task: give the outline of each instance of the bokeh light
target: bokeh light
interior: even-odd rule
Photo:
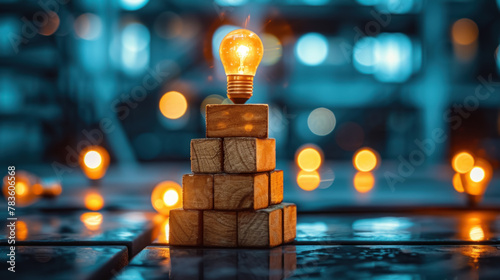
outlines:
[[[16,221],[16,239],[20,241],[23,241],[27,239],[29,232],[27,224],[23,221],[18,221],[20,220]]]
[[[177,183],[172,181],[165,181],[158,184],[154,189],[151,196],[151,203],[155,210],[161,214],[165,215],[169,215],[170,210],[180,208],[182,208],[182,190],[181,186]]]
[[[118,0],[120,1],[120,5],[123,9],[132,11],[135,10],[141,9],[143,7],[150,1],[148,0]]]
[[[451,33],[452,35],[453,42],[460,45],[469,45],[473,43],[477,40],[479,32],[477,24],[473,21],[467,18],[463,18],[458,20],[453,24]]]
[[[454,188],[457,192],[462,193],[464,192],[464,189],[461,178],[459,173],[455,173],[452,179],[452,181]]]
[[[368,148],[363,148],[359,150],[358,150],[353,157],[353,164],[354,166],[358,171],[367,172],[371,171],[375,169],[379,163],[379,157],[377,153],[373,150]]]
[[[268,66],[276,64],[279,61],[282,56],[282,45],[280,41],[275,35],[267,33],[264,33],[261,37],[264,48],[264,54],[261,63],[264,65]]]
[[[309,33],[300,37],[297,43],[295,51],[299,61],[306,65],[310,66],[314,66],[318,65],[322,63],[326,60],[328,53],[328,42],[326,38],[322,35],[318,33]]]
[[[485,172],[483,168],[479,167],[475,167],[471,169],[470,174],[470,179],[474,182],[481,182],[485,177]]]
[[[325,136],[331,133],[334,129],[336,125],[336,119],[334,113],[330,110],[326,108],[317,108],[312,111],[309,115],[307,121],[308,126],[312,133],[319,136]]]
[[[74,23],[74,27],[76,35],[83,39],[88,40],[94,40],[98,38],[101,34],[102,30],[102,22],[99,16],[91,13],[85,13],[76,18]]]
[[[318,147],[308,146],[304,148],[299,150],[296,157],[296,162],[299,167],[300,168],[305,171],[314,171],[318,169],[321,165],[322,161],[322,154],[319,149]]]
[[[186,112],[188,107],[187,101],[183,94],[179,92],[175,91],[171,91],[164,94],[161,98],[159,103],[159,107],[162,115],[169,119],[178,119],[183,116]]]
[[[4,197],[7,201],[10,196],[10,192],[13,190],[15,194],[16,201],[15,199],[16,206],[23,207],[28,206],[32,204],[38,200],[40,196],[39,191],[42,187],[40,184],[40,179],[36,176],[28,172],[20,170],[15,170],[15,181],[9,180],[10,175],[6,175],[3,179],[3,187],[2,189]],[[11,185],[10,182],[15,182],[14,186]]]
[[[47,22],[39,29],[39,34],[46,36],[49,36],[55,33],[59,27],[60,23],[60,19],[56,12],[52,12],[54,11],[49,11],[47,14],[48,18]]]
[[[100,193],[96,191],[90,191],[85,194],[84,199],[84,203],[86,208],[92,211],[97,211],[102,209],[104,205],[104,199]]]
[[[452,159],[452,167],[454,171],[462,174],[469,172],[474,166],[474,157],[470,154],[466,152],[460,152],[455,155]]]
[[[88,230],[94,231],[99,230],[100,226],[101,225],[103,221],[103,217],[101,213],[95,212],[88,212],[81,214],[80,219],[80,220]]]
[[[474,226],[470,229],[469,236],[472,241],[481,241],[485,239],[485,236],[484,231],[480,225],[475,225],[477,226]]]
[[[320,184],[321,180],[319,173],[316,171],[308,171],[300,170],[296,178],[298,186],[302,189],[306,191],[312,191],[316,189],[317,189]]]
[[[357,172],[354,177],[353,180],[353,184],[356,190],[360,193],[366,193],[372,190],[374,186],[375,182],[375,178],[371,172]]]
[[[103,147],[99,146],[89,146],[85,148],[80,152],[80,165],[83,171],[88,178],[93,180],[97,180],[101,178],[106,174],[110,159],[109,154]]]

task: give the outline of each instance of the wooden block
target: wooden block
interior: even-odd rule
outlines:
[[[260,209],[268,207],[268,185],[269,181],[267,173],[256,173],[252,174],[214,174],[214,209],[221,210],[239,210]]]
[[[224,171],[227,173],[254,173],[258,172],[271,171],[275,169],[275,164],[276,160],[275,155],[275,139],[263,139],[239,137],[237,138],[224,138]]]
[[[247,137],[268,138],[268,104],[214,104],[206,106],[206,137],[217,137],[221,138],[228,137]]]
[[[203,246],[222,247],[237,247],[237,212],[222,211],[208,210],[203,212]]]
[[[281,246],[276,248],[268,249],[238,250],[238,279],[269,279],[276,280],[283,279],[283,254]]]
[[[275,205],[268,207],[273,208],[281,209],[283,214],[282,220],[283,222],[283,243],[287,243],[291,242],[295,239],[296,235],[297,212],[297,208],[295,204],[291,203],[283,203]]]
[[[190,246],[198,246],[202,245],[202,212],[195,210],[189,210],[175,209],[170,211],[169,226],[169,245]]]
[[[259,210],[247,212],[238,212],[238,246],[245,247],[273,247],[282,244],[283,237],[282,218],[283,218],[282,209],[274,207],[275,208],[267,208]]]
[[[283,171],[281,170],[275,170],[270,172],[269,173],[269,205],[282,203],[283,199]]]
[[[183,187],[183,208],[189,210],[208,210],[213,209],[213,202],[214,198],[213,194],[214,188],[214,179],[212,174],[185,174],[182,181]]]
[[[223,169],[222,167],[223,159],[222,139],[218,138],[214,138],[210,139],[192,139],[190,148],[191,160],[191,169],[193,173],[221,173]]]

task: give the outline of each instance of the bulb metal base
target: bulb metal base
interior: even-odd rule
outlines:
[[[238,104],[243,104],[252,96],[253,92],[253,81],[254,77],[250,75],[227,75],[227,96],[233,103]]]

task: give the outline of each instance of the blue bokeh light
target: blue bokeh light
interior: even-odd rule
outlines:
[[[302,36],[298,41],[296,47],[296,54],[298,58],[303,64],[311,66],[315,66],[320,64],[324,62],[328,54],[328,42],[326,38],[322,35],[318,33],[309,33]]]
[[[140,9],[146,5],[149,1],[150,0],[120,0],[120,5],[123,9],[132,11]]]

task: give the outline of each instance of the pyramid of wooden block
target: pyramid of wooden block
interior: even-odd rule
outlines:
[[[190,145],[192,174],[183,175],[183,209],[170,211],[170,226],[169,241],[171,245],[186,246],[231,247],[273,247],[294,241],[296,234],[296,220],[297,210],[295,204],[283,202],[283,171],[276,169],[275,140],[268,138],[268,106],[259,104],[226,105],[206,105],[206,139],[193,139]]]

